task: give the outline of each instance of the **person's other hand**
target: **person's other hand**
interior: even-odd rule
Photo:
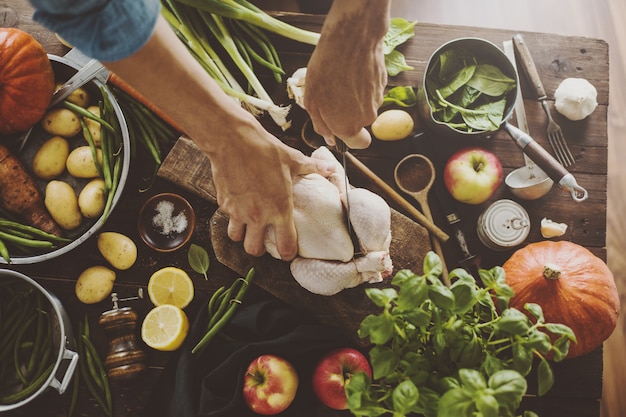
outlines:
[[[218,205],[229,216],[228,235],[233,241],[242,241],[246,252],[254,256],[262,256],[265,252],[265,240],[267,228],[271,225],[274,229],[277,248],[283,260],[292,260],[298,253],[297,237],[293,215],[292,181],[295,176],[315,172],[325,176],[330,175],[335,168],[326,163],[306,156],[299,151],[284,144],[254,121],[250,124],[240,126],[232,132],[233,136],[222,138],[225,147],[218,152],[210,155],[213,177],[217,192]]]
[[[382,39],[388,28],[389,22],[389,2],[382,0],[371,1],[335,0],[326,19],[319,42],[308,63],[305,84],[304,104],[311,118],[315,131],[324,137],[328,145],[335,145],[335,138],[341,139],[349,148],[358,149],[366,148],[371,143],[371,136],[364,126],[370,125],[376,118],[378,109],[382,102],[387,79],[384,59]]]

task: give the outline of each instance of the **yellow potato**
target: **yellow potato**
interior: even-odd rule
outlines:
[[[45,142],[37,151],[33,158],[32,165],[33,172],[39,179],[50,180],[55,178],[62,174],[66,166],[66,161],[69,154],[69,142],[64,138],[60,136],[54,136]]]
[[[93,266],[84,270],[79,276],[75,285],[75,294],[80,301],[86,304],[93,304],[104,300],[111,294],[116,277],[116,273],[112,270],[104,266]]]
[[[89,146],[85,145],[86,146],[80,146],[71,151],[66,162],[66,168],[71,175],[77,178],[95,178],[99,176],[98,169],[94,161],[92,151]],[[101,166],[102,160],[102,151],[98,148],[96,151],[99,166]]]
[[[372,133],[377,139],[385,141],[392,141],[404,139],[410,135],[414,127],[414,120],[408,112],[398,109],[385,110],[380,114],[371,126]]]
[[[79,208],[83,216],[87,218],[95,218],[99,216],[103,213],[106,203],[105,184],[103,179],[99,178],[95,178],[85,185],[79,194],[78,201]]]
[[[119,270],[126,270],[133,266],[137,258],[137,248],[133,240],[123,234],[115,232],[103,232],[98,235],[97,242],[98,249],[104,258],[115,268]]]
[[[84,108],[88,105],[90,98],[89,94],[85,88],[80,87],[71,92],[70,95],[64,100],[66,100]],[[59,89],[64,83],[57,83],[55,87],[55,91]]]
[[[74,189],[66,182],[58,180],[52,180],[46,185],[44,202],[45,206],[50,214],[60,227],[66,230],[72,230],[78,227],[82,221],[82,215],[79,209],[77,198]]]
[[[82,129],[78,115],[69,109],[63,108],[55,108],[48,111],[41,120],[41,125],[46,132],[53,135],[61,136],[65,138],[69,138],[79,133]]]
[[[100,147],[101,139],[101,127],[100,123],[94,120],[84,117],[85,124],[86,124],[90,134],[95,146]],[[97,116],[100,116],[100,110],[99,106],[91,106],[87,108],[87,110]],[[88,142],[85,132],[83,132],[83,135]]]

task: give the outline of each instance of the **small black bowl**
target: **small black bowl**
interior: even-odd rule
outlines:
[[[138,224],[138,230],[140,236],[146,245],[159,252],[172,252],[182,247],[190,240],[195,228],[196,219],[195,212],[189,202],[180,195],[172,193],[162,193],[153,196],[144,203],[139,213]]]

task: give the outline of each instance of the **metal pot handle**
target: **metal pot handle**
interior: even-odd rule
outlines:
[[[64,349],[62,360],[71,360],[61,380],[57,379],[57,376],[51,381],[49,386],[57,390],[59,394],[63,394],[66,390],[70,382],[78,364],[79,355],[75,352],[68,349]]]

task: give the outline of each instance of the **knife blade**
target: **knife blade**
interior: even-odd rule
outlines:
[[[344,172],[345,201],[346,210],[347,224],[348,231],[350,236],[353,237],[353,233],[351,224],[350,219],[350,211],[349,188],[349,183],[347,173],[347,160],[346,155],[348,148],[344,141],[339,139],[336,139],[337,142],[336,145],[337,150],[341,153],[342,157],[342,164]]]

